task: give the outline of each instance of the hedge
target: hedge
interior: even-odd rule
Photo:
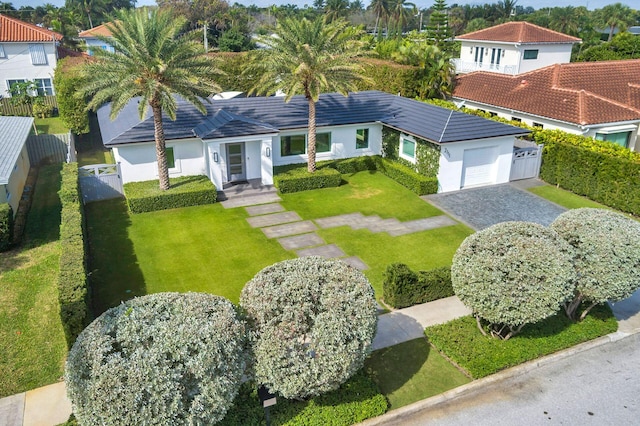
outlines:
[[[11,207],[8,203],[0,204],[0,252],[8,250],[11,246],[13,233],[13,212]]]
[[[302,167],[293,168],[285,172],[278,174],[274,177],[274,181],[275,185],[281,193],[290,193],[314,189],[333,187],[339,186],[342,180],[341,173],[333,168],[327,167],[318,169],[313,173],[309,173],[305,165]]]
[[[420,196],[424,195],[437,193],[438,189],[438,181],[436,177],[427,177],[416,172],[409,167],[394,161],[383,158],[380,158],[378,162],[378,171],[384,174]]]
[[[184,177],[170,178],[170,188],[165,191],[160,189],[157,180],[140,182],[129,182],[124,185],[124,190],[129,208],[132,213],[141,213],[167,209],[179,208],[199,205],[212,204],[216,202],[217,196],[217,189],[206,176],[186,176]]]
[[[78,163],[63,164],[61,188],[58,193],[62,206],[61,214],[60,235],[61,253],[58,286],[60,309],[60,315],[63,326],[68,347],[71,348],[78,335],[90,320],[89,299],[87,283],[85,255],[83,207],[80,200],[78,181]]]
[[[403,308],[452,296],[454,293],[451,282],[451,274],[450,267],[441,267],[426,271],[413,272],[406,264],[395,263],[388,266],[385,275],[383,283],[383,295],[385,303],[395,308]]]

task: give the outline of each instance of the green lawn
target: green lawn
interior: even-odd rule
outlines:
[[[0,343],[0,398],[59,381],[62,375],[66,349],[64,334],[60,320],[56,286],[58,278],[60,250],[58,239],[61,206],[57,194],[60,183],[60,165],[42,167],[39,175],[22,245],[8,252],[0,253]]]
[[[68,134],[69,130],[62,122],[61,117],[51,117],[47,118],[35,118],[35,124],[39,134]]]
[[[89,123],[90,133],[83,135],[79,135],[76,146],[77,152],[77,158],[79,166],[94,164],[114,164],[115,162],[111,150],[107,150],[103,145],[100,131],[96,116],[95,114],[91,113],[89,115]]]
[[[585,207],[592,208],[600,208],[611,209],[606,206],[591,200],[583,196],[578,195],[566,190],[550,185],[545,185],[543,186],[529,188],[529,191],[537,195],[564,207],[570,209],[581,208]]]
[[[436,351],[432,349],[426,339],[420,338],[376,351],[365,361],[365,369],[370,377],[375,381],[382,393],[386,396],[390,403],[390,409],[396,409],[409,404],[444,392],[472,381],[457,369]]]

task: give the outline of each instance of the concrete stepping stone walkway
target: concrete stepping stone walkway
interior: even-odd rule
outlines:
[[[312,221],[309,220],[305,221],[295,222],[263,228],[261,229],[268,238],[277,238],[312,232],[318,229],[316,225]]]
[[[309,233],[287,237],[279,238],[278,241],[286,250],[297,250],[303,248],[321,245],[325,244],[325,242],[320,236],[315,233]]]
[[[245,209],[250,216],[262,215],[281,212],[285,211],[284,207],[278,203],[271,203],[269,204],[264,204],[252,206],[247,206]]]
[[[325,245],[316,247],[299,250],[295,253],[300,257],[313,256],[318,256],[323,257],[328,259],[345,257],[346,255],[336,244]]]
[[[255,228],[259,227],[262,228],[270,226],[293,222],[298,222],[303,220],[296,212],[288,211],[283,212],[258,216],[254,216],[247,219],[251,227]]]
[[[281,198],[275,193],[270,193],[268,194],[243,196],[237,197],[221,202],[222,206],[227,209],[232,208],[250,206],[272,203],[281,201]]]
[[[422,231],[448,226],[456,225],[458,222],[445,215],[419,219],[405,222],[401,222],[395,218],[391,218],[383,219],[376,215],[370,216],[365,216],[360,213],[352,213],[324,218],[314,220],[323,229],[333,228],[341,226],[348,226],[355,230],[360,229],[367,229],[374,233],[386,232],[392,236],[399,236]]]

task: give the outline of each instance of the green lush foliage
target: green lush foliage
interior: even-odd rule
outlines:
[[[75,134],[84,134],[89,133],[89,123],[88,114],[86,110],[87,105],[85,101],[76,95],[77,89],[83,82],[79,70],[77,62],[72,58],[64,58],[58,62],[54,76],[54,85],[56,89],[56,93],[60,117],[65,125]]]
[[[562,214],[550,226],[575,249],[574,262],[578,278],[576,283],[574,300],[568,313],[571,318],[576,318],[575,311],[583,300],[591,304],[600,304],[608,301],[615,302],[629,297],[636,289],[640,288],[640,223],[621,214],[609,210],[588,208],[582,208],[568,211]],[[589,311],[585,311],[582,317]]]
[[[91,315],[88,289],[87,284],[85,247],[84,238],[84,213],[78,186],[78,163],[63,163],[61,188],[58,193],[62,205],[60,229],[60,241],[61,247],[60,266],[58,286],[60,309],[60,315],[65,332],[68,346],[71,347],[79,334],[90,319]]]
[[[382,173],[409,189],[418,195],[424,195],[437,193],[438,187],[438,180],[434,177],[428,177],[418,173],[409,167],[398,162],[390,160],[386,158],[381,158],[378,164],[378,170]]]
[[[243,288],[239,303],[248,315],[254,334],[253,352],[255,378],[258,383],[287,398],[302,399],[322,394],[336,389],[363,366],[364,360],[369,353],[376,328],[377,319],[374,292],[369,282],[361,272],[339,260],[329,260],[317,257],[304,257],[278,263],[262,270]]]
[[[221,71],[221,75],[216,77],[216,81],[223,91],[239,91],[247,93],[254,87],[260,74],[254,74],[243,72],[250,58],[248,52],[222,52],[210,55],[215,59],[217,68]]]
[[[399,263],[395,263],[388,266],[385,272],[385,278],[383,284],[383,295],[385,303],[395,308],[403,308],[447,297],[453,296],[454,293],[451,282],[451,272],[450,267],[442,267],[426,271],[413,272],[407,265]]]
[[[419,69],[413,66],[398,64],[388,60],[374,59],[367,58],[362,60],[363,68],[363,74],[366,78],[358,84],[358,90],[362,91],[367,90],[380,90],[410,98],[416,98],[419,94],[419,88],[420,82],[417,77]]]
[[[436,177],[439,171],[440,150],[440,146],[419,138],[413,138],[417,141],[416,150],[416,163],[414,164],[404,159],[399,156],[400,132],[394,129],[383,127],[383,134],[382,149],[384,157],[398,162],[417,171],[419,173],[428,177]],[[428,103],[433,103],[437,105],[438,102],[430,102]]]
[[[586,49],[577,56],[577,61],[596,61],[617,60],[636,59],[640,58],[640,37],[627,32],[622,32],[614,36],[610,42],[606,42]]]
[[[314,173],[309,173],[306,168],[296,167],[282,173],[274,175],[274,184],[281,193],[289,193],[315,189],[339,186],[342,180],[340,172],[332,168],[328,167],[316,170]]]
[[[457,319],[444,324],[429,327],[424,331],[430,342],[441,352],[477,379],[492,374],[509,367],[574,346],[578,344],[617,331],[617,322],[608,306],[599,306],[582,322],[576,323],[567,318],[564,314],[558,314],[534,324],[530,324],[524,327],[520,334],[508,340],[499,340],[484,336],[478,331],[475,319],[470,316]]]
[[[7,250],[11,247],[13,235],[13,212],[11,207],[8,203],[0,204],[0,252]]]
[[[336,390],[310,399],[306,401],[298,401],[281,398],[277,398],[277,405],[270,408],[271,425],[341,425],[348,426],[385,413],[388,407],[387,399],[381,394],[372,380],[360,371],[343,384]],[[263,425],[265,415],[254,386],[248,383],[243,385],[232,407],[225,418],[220,424],[227,426],[258,426]]]
[[[510,331],[504,338],[510,338],[523,325],[537,322],[557,313],[560,308],[572,295],[576,277],[572,262],[573,250],[558,234],[541,225],[527,222],[503,222],[480,231],[468,237],[461,245],[454,256],[451,271],[452,284],[456,295],[478,316],[490,322],[500,336],[503,327],[507,326]]]
[[[185,176],[185,177],[170,178],[171,187],[167,190],[162,190],[158,188],[157,181],[131,182],[124,184],[124,190],[129,208],[132,213],[141,213],[161,210],[216,203],[217,196],[217,189],[206,176]]]
[[[125,424],[139,424],[142,418],[148,424],[211,424],[223,419],[238,392],[247,363],[247,333],[244,322],[238,319],[234,306],[225,298],[203,293],[157,293],[128,301],[105,312],[83,331],[70,351],[65,370],[65,379],[68,395],[74,405],[74,414],[82,425]]]
[[[218,38],[218,46],[221,52],[238,52],[250,50],[254,48],[254,43],[252,43],[251,38],[242,32],[237,27],[233,27],[225,32]]]

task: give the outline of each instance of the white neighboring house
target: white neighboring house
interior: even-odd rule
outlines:
[[[418,162],[419,144],[429,144],[439,152],[439,193],[467,187],[509,182],[515,138],[527,134],[526,130],[382,92],[370,91],[350,94],[347,98],[339,94],[322,94],[316,106],[317,140],[317,161],[364,156],[381,155],[383,147],[382,136],[384,127],[399,131],[398,155],[411,163]],[[280,97],[255,97],[213,101],[207,106],[207,116],[203,115],[187,102],[179,100],[176,122],[163,117],[170,177],[194,175],[206,175],[221,190],[225,185],[257,179],[264,185],[273,185],[274,166],[307,162],[308,101],[302,96],[294,96],[288,104]],[[116,161],[120,164],[123,182],[156,180],[157,172],[153,120],[150,113],[144,120],[139,120],[137,99],[133,99],[113,121],[109,120],[110,106],[105,104],[98,111],[98,118],[105,147],[112,148]]]
[[[83,31],[78,34],[78,38],[79,38],[85,42],[87,54],[91,56],[93,49],[101,49],[106,50],[111,52],[115,52],[114,46],[110,44],[98,39],[97,36],[107,37],[109,38],[113,36],[109,28],[109,23],[105,23],[96,27]]]
[[[516,76],[511,76],[485,72],[479,72],[458,76],[452,99],[459,104],[463,102],[465,107],[482,110],[505,118],[523,122],[531,126],[560,130],[611,142],[636,151],[640,151],[638,136],[640,121],[640,60],[623,60],[617,61],[586,62],[558,64]]]
[[[508,22],[502,24],[456,37],[455,40],[461,42],[460,58],[454,59],[456,73],[461,74],[482,70],[497,73],[514,75],[524,73],[558,63],[569,63],[573,44],[580,43],[581,39],[574,37],[526,22]]]
[[[29,117],[12,117],[0,116],[0,203],[9,203],[12,208],[15,217],[29,171],[30,165],[27,149],[26,142],[33,123],[33,118]]]
[[[58,58],[58,42],[62,39],[62,35],[41,27],[36,26],[5,15],[0,14],[0,95],[7,97],[10,96],[9,89],[15,82],[35,81],[41,94],[48,95],[55,95],[53,84],[53,76]]]

